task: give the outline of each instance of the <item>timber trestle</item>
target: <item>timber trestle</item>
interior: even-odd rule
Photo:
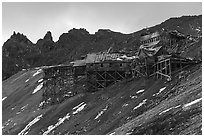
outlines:
[[[176,73],[180,72],[181,71],[185,68],[190,66],[191,65],[199,63],[197,61],[193,61],[185,59],[177,58],[168,58],[157,62],[153,65],[154,73],[149,76],[149,77],[153,76],[157,79],[164,79],[171,80],[173,75]]]
[[[173,75],[178,72],[189,66],[190,65],[198,63],[195,61],[190,60],[181,58],[175,58],[171,57],[169,58],[168,58],[157,61],[153,64],[152,65],[135,61],[107,61],[95,63],[89,63],[84,66],[65,66],[67,65],[61,66],[55,66],[47,68],[44,69],[44,80],[46,80],[45,84],[50,85],[50,84],[57,85],[57,84],[65,86],[67,90],[71,91],[75,87],[77,86],[77,82],[79,78],[79,77],[83,77],[85,80],[85,86],[87,91],[96,91],[107,87],[120,81],[125,80],[130,78],[143,77],[153,77],[157,79],[164,79],[171,80]]]

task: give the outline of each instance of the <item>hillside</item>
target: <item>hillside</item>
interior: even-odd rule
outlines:
[[[70,98],[59,104],[49,106],[45,108],[42,107],[45,102],[42,101],[43,93],[48,87],[42,85],[43,72],[38,68],[20,72],[3,82],[3,98],[2,107],[3,118],[2,122],[3,128],[2,127],[3,134],[76,134],[143,134],[201,134],[201,121],[202,117],[201,112],[201,96],[202,88],[201,83],[202,79],[201,75],[201,64],[189,68],[174,76],[173,80],[169,82],[161,80],[139,78],[120,82],[103,90],[96,92],[82,92]]]
[[[76,59],[80,59],[82,55],[94,52],[107,51],[111,46],[113,51],[121,52],[133,55],[137,52],[140,45],[139,40],[141,34],[145,33],[146,29],[130,34],[124,34],[107,30],[99,30],[94,34],[90,34],[84,29],[72,29],[67,33],[63,33],[57,42],[53,42],[52,33],[48,31],[43,38],[39,39],[36,44],[32,43],[27,37],[22,34],[14,32],[10,39],[5,42],[3,46],[3,59],[2,104],[2,134],[5,135],[201,135],[202,133],[202,40],[202,15],[198,16],[185,16],[178,18],[171,18],[160,24],[149,28],[149,31],[160,31],[176,30],[185,34],[185,39],[174,44],[170,48],[178,48],[178,55],[189,59],[188,63],[194,59],[198,60],[196,63],[188,64],[184,61],[184,67],[179,71],[173,70],[183,67],[177,62],[176,66],[172,68],[172,77],[166,80],[160,78],[139,76],[126,79],[115,83],[107,87],[94,92],[85,89],[85,84],[86,75],[80,75],[75,83],[64,73],[60,76],[54,71],[51,77],[47,77],[46,68],[52,68],[53,65],[60,64],[65,64]],[[68,74],[68,69],[61,69]],[[164,71],[171,71],[167,69]]]
[[[90,34],[84,29],[72,29],[67,32],[62,34],[56,42],[53,41],[51,32],[48,31],[43,38],[39,39],[36,44],[32,43],[27,37],[22,34],[13,32],[15,33],[4,43],[2,50],[3,51],[2,58],[2,63],[4,64],[2,68],[3,73],[3,80],[4,80],[23,69],[46,65],[54,65],[75,60],[76,59],[80,59],[81,55],[85,55],[92,52],[107,51],[111,46],[113,51],[122,51],[129,52],[133,54],[138,50],[139,44],[139,38],[141,34],[146,30],[144,29],[131,34],[123,34],[118,32],[114,32],[110,30],[99,30],[94,34]],[[201,59],[201,52],[202,20],[202,15],[197,16],[183,16],[179,18],[171,18],[165,21],[158,25],[148,28],[152,31],[171,30],[177,30],[183,33],[183,34],[195,37],[197,41],[188,47],[184,47],[185,52],[189,51],[194,50],[193,54],[186,54],[183,56],[190,56],[192,58],[196,57],[197,59]]]

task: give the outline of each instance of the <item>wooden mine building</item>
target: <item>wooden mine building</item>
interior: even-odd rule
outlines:
[[[121,81],[132,77],[131,68],[131,62],[129,61],[104,61],[102,62],[92,63],[88,63],[86,66],[87,85],[88,90],[90,91],[94,91],[99,89],[104,88],[111,85],[117,83],[115,82]]]
[[[74,85],[79,77],[85,77],[86,87],[87,91],[96,91],[102,89],[120,81],[131,78],[138,77],[154,77],[158,79],[164,79],[171,80],[172,76],[186,67],[199,62],[190,60],[176,55],[179,46],[179,42],[185,40],[185,36],[177,31],[172,31],[170,32],[158,32],[142,34],[140,40],[140,46],[137,55],[130,57],[125,56],[118,53],[94,53],[88,54],[81,60],[76,60],[70,63],[72,65],[60,65],[51,67],[44,69],[45,76],[44,79],[47,80],[51,78],[55,79],[58,77],[62,77],[62,78],[72,82]]]
[[[138,55],[139,59],[138,62],[140,62],[140,70],[144,71],[140,73],[142,73],[147,77],[155,76],[155,78],[164,78],[171,79],[172,75],[180,71],[184,68],[190,65],[197,63],[197,61],[190,60],[176,55],[179,46],[178,43],[184,40],[185,36],[177,31],[172,31],[168,32],[163,32],[161,33],[157,32],[151,33],[147,33],[144,35],[142,35],[140,41],[141,41],[141,45],[139,49]],[[172,49],[176,47],[176,51]]]

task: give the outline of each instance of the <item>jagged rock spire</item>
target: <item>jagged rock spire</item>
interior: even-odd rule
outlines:
[[[54,41],[53,40],[52,35],[50,31],[48,31],[45,35],[43,39],[46,40]]]

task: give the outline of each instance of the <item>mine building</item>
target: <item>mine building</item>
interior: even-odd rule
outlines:
[[[55,83],[59,83],[60,79],[62,87],[64,82],[65,81],[66,85],[69,89],[73,88],[77,83],[78,79],[83,77],[87,92],[88,91],[96,91],[102,89],[120,81],[125,80],[130,78],[143,77],[150,78],[148,77],[153,77],[157,79],[162,79],[171,80],[172,76],[183,69],[193,64],[198,63],[198,61],[188,59],[178,56],[179,49],[181,44],[185,44],[186,36],[181,33],[177,31],[163,31],[165,30],[153,32],[147,31],[141,34],[140,42],[140,46],[138,52],[133,55],[125,54],[118,52],[112,52],[110,47],[106,52],[90,53],[81,57],[81,60],[77,60],[73,61],[66,65],[58,65],[54,66],[44,69],[44,73],[45,75],[44,79],[48,81],[48,85],[50,80]],[[68,86],[69,83],[72,86]]]
[[[127,57],[124,60],[125,56],[121,56],[121,59],[119,54],[108,54],[102,53],[104,54],[93,54],[89,56],[91,57],[87,57],[86,71],[87,81],[87,89],[90,91],[95,91],[104,88],[113,84],[119,81],[127,79],[131,77],[131,59]]]
[[[168,32],[164,31],[159,33],[157,30],[157,32],[149,33],[149,32],[142,35],[141,36],[140,41],[141,45],[140,45],[138,54],[139,60],[138,59],[139,65],[139,71],[145,75],[143,76],[149,77],[154,76],[157,78],[164,78],[171,79],[171,76],[177,72],[182,70],[183,68],[196,63],[196,61],[194,61],[181,57],[177,55],[178,53],[179,47],[185,39],[187,37],[181,33],[175,30],[176,31],[170,31]]]

